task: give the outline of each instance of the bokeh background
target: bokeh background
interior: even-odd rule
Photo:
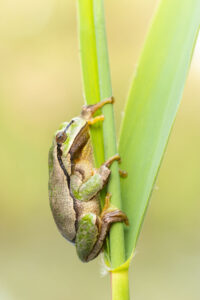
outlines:
[[[78,260],[74,247],[65,241],[58,232],[52,218],[48,202],[47,183],[48,179],[47,156],[53,133],[61,122],[78,115],[83,104],[83,97],[78,47],[77,30],[76,1],[66,0],[2,0],[0,4],[0,128],[1,135],[0,163],[0,300],[27,300],[110,299],[110,287],[109,276],[101,277],[102,262],[100,258],[86,265]],[[143,300],[147,299],[158,300],[195,300],[200,299],[200,220],[199,216],[200,206],[200,85],[200,38],[193,59],[182,101],[159,174],[138,244],[137,251],[130,270],[130,286],[132,299]],[[157,4],[157,0],[125,0],[121,1],[106,0],[106,16],[113,88],[116,99],[115,109],[117,130],[119,130],[124,104],[130,84],[149,25]]]

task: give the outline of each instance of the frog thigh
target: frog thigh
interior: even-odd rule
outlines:
[[[78,226],[78,230],[76,236],[76,240],[75,242],[77,253],[82,262],[87,262],[87,258],[92,251],[93,248],[97,240],[99,232],[98,230],[98,226],[96,225],[97,217],[94,213],[89,213],[80,219]]]

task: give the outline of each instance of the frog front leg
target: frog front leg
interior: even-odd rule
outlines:
[[[89,213],[82,217],[78,224],[78,229],[76,235],[76,241],[75,241],[77,253],[79,257],[83,262],[87,262],[95,258],[99,254],[102,249],[106,236],[109,230],[112,223],[119,222],[125,222],[126,225],[128,225],[128,220],[126,215],[122,211],[118,209],[110,208],[109,202],[111,195],[107,194],[104,208],[100,217],[92,213]]]
[[[109,104],[113,104],[114,102],[114,97],[112,96],[110,97],[105,99],[92,105],[87,105],[83,106],[81,114],[81,117],[88,121],[88,124],[91,125],[99,121],[104,119],[104,116],[102,115],[98,116],[94,118],[92,118],[95,112],[99,109],[103,107],[104,105]]]
[[[78,167],[76,173],[76,168],[74,174],[71,175],[70,182],[70,189],[72,194],[77,200],[84,201],[88,201],[92,199],[99,191],[101,191],[107,182],[111,172],[109,168],[111,165],[115,160],[120,161],[120,157],[119,155],[115,155],[109,159],[103,164],[101,166],[96,172],[96,173],[89,178],[84,182],[84,178],[82,178],[84,171],[83,165],[80,169]],[[85,167],[87,170],[87,165]]]

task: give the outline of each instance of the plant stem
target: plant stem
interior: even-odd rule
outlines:
[[[108,97],[112,96],[112,94],[108,56],[106,38],[104,17],[103,0],[78,0],[79,22],[80,50],[82,69],[84,92],[87,104],[92,104]],[[113,105],[107,105],[102,108],[105,119],[103,123],[105,159],[106,159],[117,153],[113,109]],[[112,268],[114,268],[122,264],[125,260],[124,247],[123,224],[117,223],[112,226],[110,237],[111,260]],[[118,165],[116,161],[111,167],[112,173],[109,183],[108,189],[112,196],[111,202],[116,207],[121,208],[120,185],[118,171]],[[95,157],[98,167],[103,161],[102,156],[103,152],[100,145],[102,145],[100,127],[92,126],[91,131]]]
[[[99,83],[98,72],[98,68],[96,48],[96,43],[94,22],[93,11],[93,0],[78,0],[78,19],[79,41],[80,53],[83,85],[84,93],[84,97],[87,104],[93,104],[100,101]],[[104,160],[103,143],[102,126],[100,123],[90,127],[90,132],[92,140],[94,157],[95,159],[96,167],[99,167],[103,162]]]
[[[126,270],[122,270],[116,271],[111,273],[112,295],[112,300],[129,300],[129,288],[128,273],[128,269],[124,269]]]
[[[79,31],[80,43],[80,52],[83,78],[84,92],[87,104],[91,104],[112,96],[112,92],[109,65],[105,26],[103,0],[78,0]],[[105,117],[103,125],[104,151],[103,148],[103,142],[101,139],[101,125],[97,128],[92,126],[91,133],[94,150],[94,154],[97,167],[103,162],[103,153],[105,153],[105,160],[117,153],[114,118],[113,109],[113,105],[110,104],[103,107],[102,111]],[[123,223],[117,223],[112,225],[110,232],[110,252],[111,268],[113,269],[123,264],[125,260],[124,238]],[[126,300],[129,298],[128,285],[128,271],[119,271],[113,273],[112,277],[113,299],[120,299],[115,295],[121,295],[120,300]],[[121,197],[119,176],[118,169],[118,163],[114,162],[111,168],[112,174],[109,183],[108,190],[112,195],[111,201],[114,207],[121,209]]]
[[[104,99],[112,96],[112,91],[110,74],[107,44],[105,25],[104,13],[103,0],[93,0],[93,6],[96,40],[97,59],[98,65],[99,84],[100,94],[100,98]],[[113,107],[112,105],[105,105],[102,109],[105,119],[103,123],[104,148],[105,160],[117,153],[114,118]],[[125,261],[124,238],[123,223],[116,223],[112,225],[110,232],[110,255],[112,268],[115,268],[120,265]],[[112,196],[111,201],[114,206],[121,209],[121,200],[120,183],[118,171],[118,163],[116,162],[111,166],[112,175],[109,181],[108,190]]]

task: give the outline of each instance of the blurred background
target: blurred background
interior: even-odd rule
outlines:
[[[86,265],[78,260],[74,247],[63,239],[56,229],[49,207],[47,186],[48,178],[47,157],[53,134],[61,122],[78,115],[83,104],[83,97],[78,47],[77,30],[76,1],[62,0],[2,0],[0,6],[0,124],[1,139],[0,156],[1,175],[0,182],[0,300],[28,300],[105,299],[110,300],[110,287],[109,276],[101,277],[102,262],[100,257]],[[182,101],[159,174],[137,247],[137,251],[130,270],[130,286],[132,298],[139,300],[199,299],[200,255],[200,220],[199,216],[200,204],[200,103],[199,99],[200,89],[199,79],[200,75],[200,39],[198,40]],[[116,98],[115,110],[117,130],[119,130],[124,104],[130,84],[149,25],[157,4],[157,0],[126,0],[120,1],[106,0],[106,17],[113,88],[113,93]]]

